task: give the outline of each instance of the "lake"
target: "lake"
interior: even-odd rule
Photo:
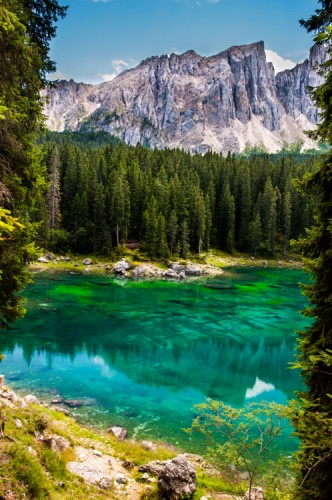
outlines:
[[[29,285],[25,293],[28,311],[26,317],[16,323],[10,332],[1,332],[1,348],[6,357],[1,364],[1,371],[14,390],[35,393],[45,402],[57,397],[82,400],[84,405],[70,411],[80,421],[102,429],[114,424],[127,427],[130,435],[142,439],[156,439],[175,444],[189,451],[198,451],[202,448],[198,436],[189,437],[182,429],[189,426],[195,415],[193,406],[209,397],[239,407],[248,402],[265,400],[283,403],[294,397],[294,391],[303,389],[298,370],[289,370],[289,363],[293,361],[296,338],[294,330],[305,328],[309,322],[298,313],[307,305],[297,282],[308,282],[308,276],[300,269],[230,268],[222,276],[182,282],[157,280],[144,281],[96,275],[36,274],[33,284]],[[280,446],[284,453],[290,453],[297,445],[286,438]]]

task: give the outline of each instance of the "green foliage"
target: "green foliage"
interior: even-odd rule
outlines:
[[[49,498],[45,474],[41,466],[38,462],[32,455],[19,445],[13,445],[9,452],[10,457],[9,468],[17,480],[21,482],[23,491],[30,499],[44,499]]]
[[[295,457],[283,457],[276,461],[268,461],[264,466],[264,470],[261,477],[261,484],[264,490],[264,496],[269,500],[291,500],[294,489],[295,476],[297,464]]]
[[[45,173],[41,160],[40,149],[35,146],[35,140],[42,127],[43,119],[43,102],[40,90],[45,86],[45,74],[55,68],[48,56],[49,43],[55,32],[54,22],[66,12],[55,0],[2,0],[0,7],[0,190],[0,328],[8,327],[10,323],[24,313],[23,300],[18,294],[30,279],[25,265],[37,254],[32,242],[36,235],[37,210],[43,203],[43,196],[46,189]]]
[[[22,225],[20,221],[16,218],[11,216],[10,211],[0,208],[0,310],[0,328],[8,327],[15,319],[20,317],[25,313],[24,304],[24,300],[18,293],[31,279],[25,264],[37,256],[37,249],[30,242],[35,235],[35,230],[31,224]]]
[[[231,472],[232,477],[244,470],[248,476],[249,497],[254,481],[264,466],[263,459],[272,446],[274,442],[290,424],[287,418],[289,414],[289,409],[282,405],[274,403],[251,403],[238,410],[221,402],[208,399],[206,403],[199,404],[194,408],[198,411],[198,415],[195,419],[189,432],[196,431],[202,433],[211,447],[210,452],[220,467]]]
[[[41,456],[41,462],[54,479],[59,480],[65,480],[68,474],[67,473],[66,464],[63,458],[53,451],[47,448],[46,447]]]
[[[331,495],[332,439],[332,334],[332,215],[332,155],[329,151],[322,159],[317,172],[306,176],[299,185],[301,192],[309,198],[315,199],[315,224],[307,233],[306,237],[295,244],[296,250],[303,253],[307,270],[313,275],[313,283],[302,288],[310,301],[310,305],[304,313],[313,319],[312,325],[308,330],[299,333],[297,362],[295,366],[300,368],[308,390],[300,394],[300,406],[293,411],[293,422],[298,436],[302,443],[299,455],[300,465],[297,488],[295,494],[295,498],[327,500]],[[320,0],[321,6],[309,20],[301,22],[308,30],[318,32],[316,41],[325,43],[328,54],[327,61],[321,65],[321,73],[325,77],[322,85],[313,92],[314,99],[321,111],[321,121],[314,135],[324,141],[332,144],[332,57],[332,32],[331,28],[332,14],[332,1]]]

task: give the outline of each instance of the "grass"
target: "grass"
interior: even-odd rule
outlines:
[[[88,449],[95,449],[123,461],[130,460],[134,465],[134,469],[125,474],[142,484],[142,499],[151,500],[161,500],[156,483],[143,485],[140,480],[142,474],[137,471],[139,466],[152,460],[168,460],[179,454],[179,451],[157,442],[157,451],[146,450],[140,442],[131,440],[119,441],[109,433],[97,431],[78,425],[72,418],[54,410],[38,405],[32,405],[24,409],[19,407],[12,408],[1,406],[2,416],[6,418],[6,439],[0,439],[0,497],[17,499],[21,498],[36,499],[68,500],[76,498],[81,500],[118,498],[115,489],[104,491],[96,486],[85,484],[81,478],[70,473],[65,464],[76,459],[74,446],[82,446]],[[203,470],[197,467],[197,489],[192,500],[198,500],[203,496],[213,495],[218,492],[236,496],[240,496],[246,489],[245,484],[238,484],[227,474]],[[291,483],[287,474],[284,479],[278,469],[277,478],[268,477],[265,486],[266,500],[288,499]],[[42,441],[36,439],[36,434],[44,431],[48,434],[57,434],[69,440],[72,446],[61,453],[57,453],[48,448]],[[281,493],[276,494],[277,489],[270,486],[274,483]],[[12,496],[8,496],[9,490]]]

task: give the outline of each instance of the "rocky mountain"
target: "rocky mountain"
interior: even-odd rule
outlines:
[[[302,130],[314,129],[318,119],[318,111],[308,94],[308,86],[316,87],[321,81],[314,68],[316,62],[322,62],[326,57],[324,47],[315,45],[311,50],[309,58],[294,68],[275,75],[272,63],[267,63],[263,41],[249,45],[232,47],[214,56],[204,58],[192,50],[180,55],[174,54],[150,58],[140,63],[137,67],[123,72],[112,81],[94,85],[63,81],[47,91],[49,101],[46,106],[47,124],[50,130],[103,130],[115,135],[134,146],[137,142],[154,147],[180,147],[192,152],[204,152],[210,149],[222,153],[242,151],[247,145],[261,147],[273,152],[279,150],[286,144],[304,141],[305,147],[314,147]]]

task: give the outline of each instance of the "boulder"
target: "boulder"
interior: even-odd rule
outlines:
[[[142,441],[141,444],[143,448],[149,451],[157,452],[157,445],[154,443],[150,441]]]
[[[42,256],[43,257],[40,257],[36,260],[40,263],[47,263],[49,262],[47,258]]]
[[[119,426],[113,426],[107,431],[112,434],[120,441],[122,441],[127,437],[128,433],[127,429],[124,428]]]
[[[84,405],[84,401],[80,400],[63,400],[63,404],[72,408],[75,408],[80,407]]]
[[[67,416],[71,414],[70,413],[69,410],[64,408],[58,407],[54,409],[56,411],[62,413]]]
[[[69,440],[61,436],[57,435],[46,435],[42,437],[41,441],[49,448],[53,451],[58,453],[70,448],[71,445]]]
[[[167,464],[170,463],[170,460],[164,461],[156,460],[150,462],[146,464],[141,465],[138,470],[139,472],[146,473],[156,476],[160,476],[159,475],[164,469]]]
[[[199,266],[191,265],[193,264],[188,264],[184,269],[185,274],[188,275],[198,276],[202,274],[202,270]]]
[[[56,398],[51,401],[51,404],[55,404],[55,405],[64,403],[65,399],[64,401],[64,398],[60,397],[58,398]]]
[[[112,481],[108,478],[104,477],[102,477],[99,482],[98,484],[101,489],[107,490],[111,489],[112,485]]]
[[[155,277],[159,276],[163,274],[163,271],[155,266],[154,266],[150,264],[145,264],[147,265],[140,265],[135,268],[132,272],[133,277],[139,278],[140,277]]]
[[[176,457],[164,466],[159,474],[158,479],[158,484],[161,494],[170,500],[179,500],[182,498],[190,498],[194,493],[196,489],[196,475],[194,467],[185,459],[182,457]]]
[[[122,465],[125,469],[130,470],[134,468],[134,464],[133,462],[129,460],[125,460],[122,464]]]
[[[138,265],[132,272],[132,275],[135,277],[145,277],[147,273],[147,269],[146,266],[142,265]]]
[[[119,484],[126,484],[127,482],[127,478],[124,474],[120,473],[117,473],[115,479],[115,481]]]
[[[177,273],[178,274],[182,272],[184,272],[185,268],[182,264],[181,266],[178,262],[174,262],[176,263],[171,264],[170,269],[171,269]]]
[[[115,274],[123,274],[131,268],[131,264],[127,261],[124,259],[122,259],[122,260],[116,263],[115,264],[112,271]]]
[[[84,265],[91,265],[93,263],[91,259],[89,258],[87,258],[83,260],[82,263]]]
[[[165,271],[164,270],[163,276],[169,278],[178,279],[178,275],[173,269],[169,269]]]
[[[39,404],[39,401],[37,397],[33,395],[29,394],[30,395],[26,395],[23,399],[26,404]]]

